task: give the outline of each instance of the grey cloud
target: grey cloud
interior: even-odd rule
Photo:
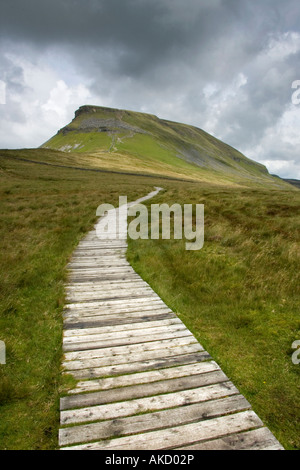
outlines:
[[[256,144],[264,135],[265,131],[276,124],[289,104],[291,92],[290,87],[292,81],[298,79],[299,52],[276,58],[263,57],[271,41],[280,40],[286,32],[299,32],[300,8],[297,0],[185,0],[26,0],[1,0],[0,41],[5,47],[0,48],[0,79],[5,70],[10,87],[18,87],[22,93],[22,71],[8,61],[5,51],[19,51],[21,46],[31,61],[50,50],[67,55],[79,77],[89,84],[91,93],[106,105],[154,112],[162,117],[191,123],[204,128],[212,123],[216,136],[239,148],[246,148]],[[244,74],[248,82],[222,104],[224,90],[230,90],[238,74]],[[220,89],[209,99],[203,92],[206,86],[214,84]],[[294,153],[287,145],[285,149],[294,157]]]

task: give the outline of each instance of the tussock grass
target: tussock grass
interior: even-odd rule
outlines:
[[[1,240],[0,263],[1,274],[0,291],[0,339],[6,343],[6,365],[0,365],[0,449],[53,449],[57,447],[59,419],[59,396],[74,382],[69,378],[63,379],[61,373],[62,351],[62,311],[64,303],[64,284],[67,275],[66,266],[70,256],[81,238],[93,226],[98,205],[105,202],[118,204],[119,195],[127,195],[134,200],[153,189],[152,181],[119,175],[91,173],[32,164],[0,156],[0,236]],[[23,152],[23,156],[28,158],[28,152]]]
[[[155,202],[205,204],[205,242],[202,251],[185,251],[185,242],[180,240],[129,240],[128,257],[137,271],[179,316],[250,402],[254,409],[285,447],[289,449],[299,449],[300,404],[299,393],[300,366],[292,363],[292,343],[300,338],[299,306],[300,302],[300,276],[299,272],[300,250],[300,192],[247,189],[196,187],[182,183],[175,183],[162,194],[158,195]]]
[[[125,175],[105,174],[47,166],[11,159],[10,156],[64,165],[93,167],[93,161],[88,154],[77,155],[41,149],[21,151],[0,151],[0,232],[2,247],[0,254],[1,279],[0,286],[0,337],[7,345],[7,364],[0,366],[0,449],[57,449],[59,418],[59,396],[74,384],[72,379],[61,375],[62,315],[67,262],[78,242],[94,224],[97,205],[107,202],[117,205],[119,195],[127,195],[132,201],[148,193],[157,185],[166,188],[153,202],[205,204],[205,245],[199,252],[186,252],[184,241],[149,240],[130,241],[128,256],[135,268],[181,318],[250,402],[259,415],[287,448],[299,448],[299,366],[293,365],[291,359],[293,341],[300,339],[299,302],[299,257],[300,193],[294,189],[277,191],[256,186],[240,187],[226,186],[223,181],[188,183]]]

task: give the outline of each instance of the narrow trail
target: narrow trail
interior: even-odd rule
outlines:
[[[158,450],[169,449],[202,450],[282,450],[283,448],[254,412],[247,401],[180,320],[140,276],[136,274],[126,259],[126,241],[127,227],[123,227],[115,239],[104,240],[98,239],[96,227],[80,242],[69,265],[69,282],[66,287],[67,301],[64,312],[63,363],[64,371],[78,380],[77,386],[60,400],[60,416],[59,445],[62,450]],[[140,203],[155,196],[161,188],[157,188],[153,192],[131,204]],[[114,215],[112,211],[106,217]]]

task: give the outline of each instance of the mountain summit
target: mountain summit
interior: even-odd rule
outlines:
[[[160,174],[208,180],[221,178],[235,183],[241,181],[272,182],[275,186],[281,184],[269,174],[266,167],[246,157],[237,150],[202,130],[193,126],[161,119],[154,115],[131,111],[86,105],[78,109],[72,122],[58,131],[59,132],[41,147],[67,152],[93,155],[97,160],[100,166],[111,169],[134,170],[138,172]]]

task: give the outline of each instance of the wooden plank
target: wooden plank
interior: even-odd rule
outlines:
[[[188,446],[178,448],[175,450],[190,450],[194,451],[203,450],[201,451],[210,450],[260,450],[283,450],[282,446],[276,439],[272,433],[265,427],[257,429],[237,434],[232,434],[229,436],[225,436],[220,439],[211,440],[206,442],[201,442]]]
[[[153,310],[159,310],[166,309],[171,312],[171,309],[162,303],[152,303],[148,302],[141,306],[137,304],[130,307],[131,306],[124,305],[124,307],[118,306],[114,306],[104,307],[96,305],[95,306],[78,308],[74,309],[65,309],[64,317],[79,316],[90,316],[94,314],[103,314],[107,315],[111,314],[130,313],[142,313]]]
[[[131,374],[143,371],[159,370],[166,367],[173,367],[182,364],[188,364],[197,362],[206,361],[211,359],[210,355],[205,350],[197,353],[192,353],[173,356],[153,358],[146,360],[131,362],[127,362],[117,365],[89,368],[85,368],[76,370],[68,371],[68,373],[73,375],[75,379],[79,380],[82,379],[87,379],[111,376],[117,376],[125,374]]]
[[[120,318],[136,318],[136,323],[138,323],[140,317],[148,316],[146,317],[149,318],[149,322],[151,321],[151,317],[154,316],[164,314],[171,314],[173,320],[178,319],[170,309],[166,308],[156,308],[158,309],[147,310],[143,312],[139,311],[126,311],[122,312],[117,310],[103,313],[97,310],[93,312],[89,311],[85,311],[85,314],[80,315],[79,313],[66,315],[64,318],[65,325],[69,322],[84,321],[107,320],[112,320]],[[145,329],[145,323],[144,326]]]
[[[99,266],[99,264],[91,266],[83,267],[73,266],[69,271],[69,277],[72,277],[73,275],[86,274],[95,274],[113,272],[117,273],[121,272],[126,273],[133,273],[137,275],[136,273],[128,263],[128,265],[124,265],[119,263],[105,263],[107,264],[103,264],[103,266]]]
[[[119,313],[111,312],[105,314],[97,312],[92,313],[90,312],[86,312],[86,315],[69,315],[65,317],[64,321],[65,327],[68,323],[85,322],[105,321],[105,320],[117,322],[119,321],[117,320],[135,319],[135,323],[143,322],[142,318],[147,318],[149,323],[152,322],[152,317],[154,321],[157,315],[163,315],[168,314],[174,320],[178,318],[172,313],[172,311],[166,308],[156,309],[146,311],[142,313],[138,311],[128,312],[117,312]],[[145,322],[143,327],[146,328]],[[87,327],[87,330],[92,328]]]
[[[75,336],[83,336],[87,334],[91,335],[95,334],[103,334],[116,332],[134,331],[147,328],[147,329],[154,328],[159,326],[163,327],[164,326],[166,327],[176,325],[181,325],[182,321],[178,318],[173,318],[168,320],[155,321],[151,321],[147,322],[147,326],[142,322],[138,322],[133,324],[125,325],[120,325],[112,327],[93,328],[68,330],[64,331],[64,338],[67,338]]]
[[[113,346],[115,341],[121,340],[124,341],[137,338],[139,342],[146,342],[161,339],[166,339],[159,335],[172,337],[179,333],[178,336],[185,336],[189,335],[192,336],[192,333],[183,325],[178,324],[152,328],[148,327],[148,322],[144,329],[122,331],[100,334],[88,334],[69,337],[65,337],[63,341],[65,346],[75,346],[81,343],[97,343],[101,345],[102,343]]]
[[[81,321],[79,320],[72,320],[64,323],[64,329],[85,328],[92,327],[111,326],[115,325],[135,323],[138,317],[138,322],[146,322],[154,320],[161,320],[174,318],[174,313],[157,313],[150,315],[145,314],[141,316],[132,315],[127,317],[120,315],[120,317],[108,318],[104,318],[100,316],[86,319]]]
[[[69,277],[73,274],[79,274],[84,273],[82,274],[88,273],[86,274],[95,273],[104,273],[112,271],[116,272],[127,272],[137,274],[134,270],[129,263],[124,263],[118,260],[114,261],[116,262],[110,261],[112,262],[105,262],[101,263],[97,262],[97,264],[91,263],[87,267],[82,267],[78,266],[78,262],[72,265],[72,269],[69,269]],[[70,267],[70,264],[67,266]]]
[[[147,297],[146,298],[130,299],[130,298],[125,301],[122,299],[113,299],[109,301],[105,301],[85,302],[74,304],[67,304],[64,309],[64,315],[84,314],[84,312],[88,312],[95,313],[95,312],[107,314],[111,312],[113,313],[132,312],[143,312],[148,310],[166,308],[170,309],[167,305],[162,302],[158,302],[156,298],[152,299]]]
[[[140,295],[138,296],[144,295],[151,294],[151,289],[146,287],[137,288],[124,286],[109,286],[101,288],[91,288],[84,290],[66,290],[66,296],[68,300],[73,298],[77,300],[94,299],[100,299],[105,298],[110,296],[114,297],[127,296],[136,295],[134,296]]]
[[[193,336],[187,329],[182,329],[176,332],[168,332],[159,334],[144,336],[146,335],[127,337],[112,339],[108,341],[95,341],[64,343],[63,346],[63,352],[69,352],[98,350],[102,348],[115,347],[138,345],[149,343],[149,344],[155,341],[160,341],[170,339],[179,339]]]
[[[85,259],[81,261],[80,260],[76,261],[71,261],[67,266],[69,273],[75,272],[78,270],[96,270],[111,269],[111,268],[123,270],[127,269],[131,271],[134,269],[131,266],[127,261],[123,260],[110,260],[112,261],[105,260],[101,262],[99,259],[96,263],[89,261]]]
[[[129,272],[122,269],[117,270],[112,268],[110,269],[96,269],[82,272],[82,271],[73,270],[71,274],[70,272],[68,278],[69,283],[68,285],[69,287],[73,285],[75,287],[81,283],[88,284],[106,284],[110,282],[113,283],[119,282],[123,280],[125,284],[136,282],[141,285],[143,284],[146,285],[141,279],[139,279],[137,274],[133,272]]]
[[[119,293],[114,295],[112,292],[97,296],[96,294],[94,297],[87,296],[85,298],[81,297],[74,298],[74,296],[66,298],[67,302],[74,304],[76,303],[81,304],[90,300],[90,302],[95,301],[106,301],[121,300],[125,302],[130,299],[134,298],[137,299],[141,298],[142,299],[146,298],[151,299],[151,298],[155,299],[156,297],[155,295],[147,293],[147,295],[144,294],[146,293],[134,293],[134,294],[126,292]]]
[[[262,426],[262,422],[253,411],[246,411],[235,414],[216,418],[176,427],[146,433],[133,436],[114,439],[110,441],[101,441],[97,443],[85,444],[81,446],[74,446],[72,450],[156,450],[171,449],[183,442],[188,444],[206,439],[211,439],[234,433],[250,430],[252,428],[258,428]]]
[[[92,312],[87,311],[85,315],[69,315],[64,318],[64,327],[71,323],[88,323],[98,321],[111,321],[116,323],[119,319],[123,323],[122,319],[126,321],[128,317],[128,321],[132,318],[136,323],[145,321],[145,317],[149,321],[159,321],[157,317],[161,318],[166,315],[170,318],[174,319],[178,318],[170,309],[166,308],[156,308],[158,309],[147,310],[143,312],[139,311],[119,312],[115,312],[113,311],[105,313],[96,311]],[[88,325],[87,329],[91,328]]]
[[[124,300],[120,299],[112,299],[105,301],[88,301],[80,303],[67,303],[65,307],[66,310],[71,309],[78,309],[92,307],[94,306],[97,307],[107,308],[119,305],[120,306],[124,306]],[[147,295],[144,299],[138,298],[133,297],[126,300],[126,306],[130,307],[134,305],[134,306],[138,305],[141,308],[145,304],[159,303],[165,305],[163,301],[157,296],[153,297],[153,295],[149,296]]]
[[[89,351],[69,352],[65,353],[64,357],[66,361],[75,361],[80,360],[97,358],[110,356],[113,357],[120,355],[129,355],[134,354],[136,355],[148,351],[158,350],[162,349],[167,350],[177,347],[191,345],[198,345],[203,350],[202,346],[200,346],[196,339],[192,335],[188,335],[190,336],[179,338],[154,341],[149,343],[144,343],[135,345],[123,346],[110,347],[95,349]]]
[[[220,370],[220,367],[213,361],[208,362],[203,362],[173,367],[165,369],[161,369],[127,375],[123,375],[116,377],[111,377],[103,379],[93,380],[85,380],[77,383],[75,389],[69,391],[69,394],[74,394],[97,391],[98,390],[108,390],[114,388],[129,386],[140,384],[146,384],[163,380],[190,376]]]
[[[63,410],[79,408],[109,403],[117,402],[161,394],[190,389],[197,388],[223,382],[227,382],[228,379],[224,373],[220,370],[217,371],[204,373],[193,376],[176,378],[147,384],[141,384],[101,391],[64,397],[60,401],[60,409]]]
[[[143,398],[135,399],[123,402],[95,406],[72,410],[61,411],[61,425],[68,425],[78,423],[85,423],[101,420],[117,419],[123,417],[166,409],[176,408],[182,406],[195,403],[199,403],[239,394],[235,386],[230,382],[223,382],[218,384],[167,394]]]
[[[124,285],[131,283],[139,283],[139,280],[136,274],[120,272],[118,273],[112,271],[105,274],[101,273],[79,274],[73,275],[69,277],[69,282],[70,282],[69,286],[74,286],[74,287],[78,286],[83,287],[86,285],[88,286],[92,284],[105,286],[108,283],[119,282],[123,281]]]
[[[98,329],[86,329],[84,334],[77,329],[78,333],[70,335],[64,337],[64,343],[66,344],[75,342],[76,343],[80,342],[93,341],[100,341],[102,340],[107,341],[111,339],[124,338],[129,338],[134,336],[138,336],[145,335],[143,336],[158,334],[163,333],[174,332],[183,330],[191,334],[187,329],[184,324],[176,321],[173,325],[170,321],[166,324],[160,326],[159,322],[155,322],[157,326],[152,326],[147,323],[144,328],[132,329],[132,325],[124,329],[124,327],[120,330],[113,331],[113,328],[104,330]],[[96,334],[95,330],[98,332]]]
[[[203,351],[203,348],[197,342],[192,344],[184,345],[167,349],[163,348],[155,350],[151,350],[135,353],[128,354],[125,356],[121,354],[115,356],[107,355],[108,356],[98,357],[93,359],[73,360],[65,361],[63,364],[66,370],[71,371],[80,369],[95,368],[106,366],[120,365],[129,362],[137,362],[159,358],[163,359],[168,357],[195,353]]]
[[[122,289],[123,290],[114,290],[99,292],[91,293],[93,292],[88,292],[84,294],[79,295],[75,293],[69,294],[66,295],[66,299],[71,303],[77,302],[81,302],[89,300],[102,300],[123,299],[125,300],[133,297],[137,298],[142,297],[155,298],[154,294],[147,290],[140,290],[138,291]]]
[[[189,423],[197,422],[202,420],[214,418],[222,415],[249,409],[250,405],[241,394],[227,398],[189,405],[183,407],[141,415],[95,423],[87,425],[76,426],[69,428],[61,429],[59,435],[59,440],[60,446],[91,442],[100,439],[105,439],[119,436],[123,436],[183,425]],[[131,437],[134,441],[135,436]]]
[[[121,277],[120,276],[116,279],[103,278],[102,280],[95,282],[97,281],[88,282],[86,281],[74,283],[66,286],[66,291],[68,292],[79,291],[77,292],[86,291],[103,290],[115,288],[132,289],[136,289],[140,290],[141,288],[152,289],[148,285],[135,278],[131,279],[127,276]]]
[[[124,256],[126,251],[126,247],[125,246],[116,249],[112,247],[112,248],[108,247],[104,247],[101,249],[95,249],[89,250],[83,249],[79,251],[74,252],[72,258],[76,260],[76,259],[88,257],[95,257],[100,256],[101,258],[106,256],[109,257],[120,257]]]

